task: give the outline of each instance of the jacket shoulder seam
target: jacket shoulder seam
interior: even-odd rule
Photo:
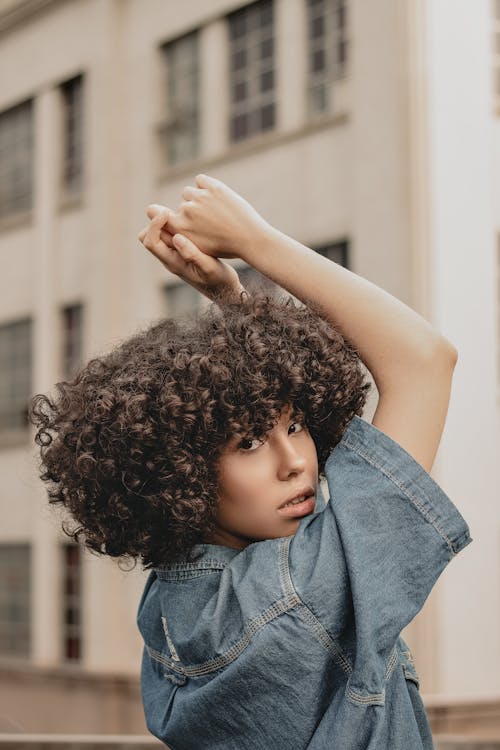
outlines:
[[[404,482],[403,482],[392,472],[375,460],[372,455],[367,453],[355,443],[346,438],[343,444],[358,455],[374,468],[381,472],[387,479],[397,486],[400,491],[405,495],[416,509],[428,523],[430,523],[446,544],[452,556],[455,556],[456,552],[453,542],[448,536],[435,517],[430,514],[428,509],[423,505],[418,496],[413,493]],[[422,466],[421,471],[425,471]],[[432,478],[428,475],[431,480]]]

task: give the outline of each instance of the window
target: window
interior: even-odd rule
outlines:
[[[77,304],[70,306],[64,307],[62,311],[62,374],[64,378],[68,379],[75,375],[82,362],[82,333],[83,311],[83,305]]]
[[[165,290],[167,313],[166,313],[169,318],[179,319],[190,315],[199,310],[202,295],[193,287],[187,283],[171,284],[165,286]]]
[[[275,128],[275,85],[273,0],[261,0],[258,2],[247,6],[228,16],[229,31],[230,79],[230,142],[236,142]]]
[[[62,177],[62,189],[65,194],[78,194],[82,191],[83,158],[83,76],[80,75],[62,84],[60,89],[62,98],[63,132]]]
[[[199,45],[198,32],[193,32],[166,44],[162,48],[165,70],[167,97],[166,107],[167,111],[167,117],[161,128],[161,134],[164,141],[165,157],[169,165],[174,165],[197,157],[199,152],[199,130],[200,126],[199,97]]]
[[[316,252],[325,257],[346,268],[349,268],[349,254],[348,241],[344,240],[338,242],[314,248]]]
[[[81,615],[82,603],[82,580],[81,549],[77,544],[70,543],[62,545],[63,563],[63,589],[62,593],[63,613],[62,631],[63,635],[63,654],[65,660],[76,661],[81,660],[82,650],[82,619]]]
[[[33,196],[33,112],[32,99],[0,114],[0,218],[32,210]]]
[[[31,585],[30,580],[31,552],[29,544],[0,544],[0,654],[4,656],[13,656],[30,657],[31,628],[30,623],[30,607]]]
[[[252,267],[244,267],[242,268],[237,268],[240,281],[244,288],[251,294],[257,289],[258,293],[267,294],[276,297],[281,293],[287,293],[284,289]]]
[[[0,435],[6,436],[10,433],[28,432],[28,402],[31,396],[32,344],[32,322],[28,319],[0,326]]]
[[[348,57],[347,24],[347,0],[307,0],[308,76],[308,102],[310,115],[326,112],[331,112],[333,108],[331,100],[334,82],[346,75]]]

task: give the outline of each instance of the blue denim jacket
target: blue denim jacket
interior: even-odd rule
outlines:
[[[325,471],[331,501],[302,520],[294,536],[258,541],[241,550],[210,544],[196,545],[196,562],[177,562],[151,570],[139,605],[138,626],[144,639],[141,684],[146,721],[149,731],[173,750],[417,750],[433,748],[430,728],[418,688],[418,678],[410,651],[399,634],[421,609],[434,584],[451,559],[471,541],[468,525],[439,485],[398,443],[356,415],[328,458]]]

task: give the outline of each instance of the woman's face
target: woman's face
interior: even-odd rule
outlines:
[[[290,405],[283,410],[280,420],[261,440],[235,437],[225,446],[219,465],[219,500],[216,520],[218,529],[209,542],[240,549],[255,541],[294,535],[301,519],[314,511],[318,482],[318,465],[316,448],[304,422],[295,416]],[[304,503],[286,508],[281,508],[286,501],[302,493],[311,494],[312,498]]]

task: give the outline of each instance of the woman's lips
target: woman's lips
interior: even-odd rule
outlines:
[[[278,512],[282,515],[289,518],[300,517],[304,516],[314,511],[315,505],[315,497],[311,496],[303,501],[294,505],[290,505],[285,507],[278,508]]]

